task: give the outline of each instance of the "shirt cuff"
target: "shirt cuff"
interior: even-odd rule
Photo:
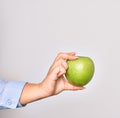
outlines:
[[[6,108],[13,108],[11,109],[15,108],[24,106],[25,105],[21,105],[19,101],[20,99],[21,94],[26,83],[27,82],[10,81],[12,82],[7,82],[6,85],[4,92],[5,94],[4,93],[2,100],[3,98],[5,103],[2,104],[5,104]]]

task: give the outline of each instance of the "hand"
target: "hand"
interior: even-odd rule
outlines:
[[[77,55],[76,57],[74,52],[70,52],[72,53],[59,53],[56,58],[49,70],[47,75],[43,82],[40,85],[43,91],[44,96],[49,97],[47,96],[55,95],[63,91],[64,90],[81,90],[85,88],[83,87],[78,87],[71,84],[65,79],[65,76],[64,76],[68,67],[67,63],[65,62],[68,60],[74,60],[78,58]]]
[[[20,98],[20,102],[21,104],[25,104],[41,99],[54,95],[55,95],[65,90],[81,90],[85,88],[83,87],[78,87],[71,84],[65,79],[65,76],[64,76],[68,67],[67,63],[65,62],[68,60],[73,60],[78,58],[78,57],[74,55],[76,54],[73,52],[69,53],[59,53],[55,59],[48,72],[46,77],[45,78],[41,83],[35,84],[31,83],[27,83],[24,88]]]

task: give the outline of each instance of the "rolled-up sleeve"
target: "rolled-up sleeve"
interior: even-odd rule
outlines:
[[[21,105],[19,101],[20,99],[21,94],[26,83],[27,82],[15,81],[8,81],[10,82],[0,79],[0,109],[10,108],[14,109],[13,108],[21,107],[25,105]]]

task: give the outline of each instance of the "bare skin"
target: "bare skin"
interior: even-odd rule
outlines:
[[[73,91],[78,90],[82,90],[85,88],[83,87],[79,87],[71,85],[65,78],[65,76],[64,76],[68,67],[67,62],[66,64],[66,60],[74,60],[78,58],[75,54],[74,52],[69,52],[71,53],[59,53],[56,57],[47,74],[45,78],[41,83],[35,84],[31,83],[27,83],[24,88],[20,98],[20,103],[23,104],[27,104],[44,98],[59,94],[60,93],[65,90],[71,90]]]

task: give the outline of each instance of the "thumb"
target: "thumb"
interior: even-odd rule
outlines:
[[[74,90],[72,91],[77,90],[82,90],[86,88],[82,86],[77,86],[73,85],[66,80],[64,82],[64,90]]]

